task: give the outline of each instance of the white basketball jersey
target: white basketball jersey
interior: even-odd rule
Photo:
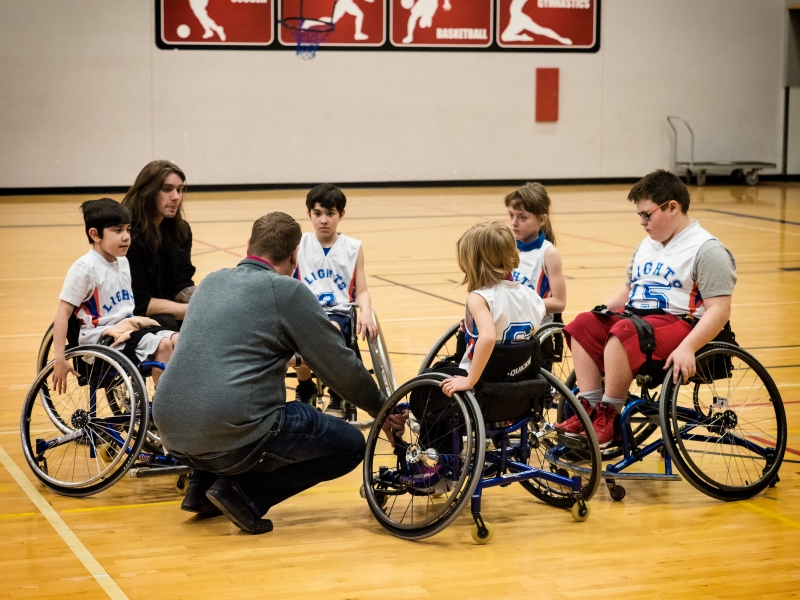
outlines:
[[[98,344],[105,330],[125,319],[133,316],[134,304],[129,263],[126,257],[118,257],[114,262],[110,263],[93,249],[73,263],[67,274],[59,298],[76,307],[72,313],[81,321],[79,344]]]
[[[520,264],[512,273],[513,280],[534,290],[540,298],[546,298],[551,296],[549,280],[546,273],[544,261],[545,253],[553,244],[545,239],[544,233],[532,241],[527,243],[516,241],[517,248],[520,260]],[[542,323],[552,321],[552,315],[547,315]]]
[[[356,302],[356,292],[355,285],[357,260],[361,242],[340,233],[337,239],[326,255],[324,250],[314,233],[304,233],[299,246],[297,269],[294,275],[296,279],[303,281],[312,291],[326,311],[347,313]]]
[[[511,344],[527,341],[542,321],[546,313],[544,302],[533,289],[512,281],[503,281],[494,286],[473,291],[485,299],[494,320],[495,331],[487,334],[493,335],[494,343]],[[471,366],[475,344],[480,334],[468,309],[465,320],[465,334],[467,349],[459,366],[469,372]]]
[[[691,315],[699,318],[704,312],[703,300],[692,276],[693,267],[697,253],[704,243],[715,238],[693,219],[690,226],[679,233],[665,246],[648,237],[638,246],[633,259],[631,281],[632,288],[627,305],[641,309],[661,309],[668,313],[680,316]]]

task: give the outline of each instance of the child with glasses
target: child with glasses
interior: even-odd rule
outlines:
[[[560,314],[566,307],[566,283],[563,275],[561,257],[555,246],[555,238],[550,218],[550,200],[544,186],[538,183],[528,183],[505,197],[505,205],[507,209],[519,256],[519,266],[515,268],[512,274],[513,280],[534,290],[544,301],[548,313],[541,324],[549,323],[555,319],[561,323]]]
[[[656,345],[650,359],[665,362],[664,370],[674,367],[673,381],[677,382],[678,372],[685,380],[695,374],[695,353],[721,331],[730,318],[732,293],[736,282],[736,262],[726,247],[688,215],[690,200],[687,188],[679,178],[668,172],[659,170],[647,175],[633,186],[627,198],[635,204],[640,223],[649,235],[638,246],[628,267],[626,283],[605,303],[610,311],[627,310],[639,315],[652,326]],[[582,403],[591,417],[601,447],[607,446],[614,438],[614,423],[624,404],[632,379],[647,359],[640,347],[637,330],[630,319],[584,312],[564,329],[571,351]],[[575,417],[558,424],[567,433],[579,435],[582,428]]]

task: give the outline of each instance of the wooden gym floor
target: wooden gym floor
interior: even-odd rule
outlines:
[[[685,482],[628,482],[625,501],[613,503],[603,485],[593,500],[590,520],[575,524],[568,512],[547,507],[518,486],[491,489],[484,495],[483,516],[497,526],[493,542],[483,547],[471,542],[469,509],[444,533],[421,542],[405,542],[384,532],[359,496],[360,470],[306,492],[270,511],[276,531],[262,536],[243,535],[223,517],[203,521],[180,511],[172,478],[125,479],[99,495],[78,500],[55,495],[37,483],[23,459],[18,433],[21,402],[35,375],[35,359],[41,336],[53,318],[62,281],[70,264],[87,249],[78,206],[85,196],[0,198],[0,562],[0,598],[388,598],[754,598],[782,598],[800,595],[800,315],[800,185],[766,184],[757,188],[723,187],[692,188],[692,215],[726,244],[737,258],[739,275],[732,320],[739,342],[765,364],[780,387],[789,420],[789,443],[778,486],[748,501],[727,504],[704,496]],[[368,280],[399,383],[414,375],[425,352],[447,326],[460,317],[465,294],[455,260],[455,242],[462,232],[477,221],[504,219],[503,188],[347,190],[349,202],[341,230],[364,241]],[[567,319],[605,300],[622,281],[633,250],[644,234],[626,197],[629,186],[551,187],[554,225],[568,280]],[[184,207],[193,229],[197,280],[242,258],[252,220],[275,209],[293,214],[308,231],[302,191],[190,194]],[[655,458],[643,466],[655,471]]]

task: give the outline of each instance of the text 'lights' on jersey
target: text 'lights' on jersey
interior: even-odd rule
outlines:
[[[326,254],[314,233],[306,233],[302,236],[299,248],[295,277],[306,284],[316,296],[323,308],[330,310],[346,311],[356,303],[356,291],[355,287],[356,267],[361,242],[340,233],[337,239]]]
[[[665,246],[648,237],[638,246],[633,259],[631,278],[631,290],[627,305],[639,309],[660,309],[667,313],[677,315],[692,315],[699,318],[704,312],[703,300],[692,276],[693,266],[700,247],[715,236],[702,228],[696,220],[692,220],[692,224],[679,233]]]
[[[494,286],[477,290],[473,292],[483,297],[487,304],[494,321],[495,329],[493,338],[495,343],[508,344],[520,343],[527,341],[545,317],[546,311],[543,301],[532,288],[523,286],[516,282],[504,280]],[[465,322],[465,338],[467,349],[459,367],[469,372],[473,357],[475,345],[480,334],[470,312],[466,309]]]
[[[545,269],[545,252],[554,245],[545,238],[545,234],[541,233],[536,239],[526,243],[518,241],[516,243],[520,261],[519,265],[512,273],[513,280],[518,282],[522,285],[531,288],[542,298],[548,298],[551,294],[549,281]]]

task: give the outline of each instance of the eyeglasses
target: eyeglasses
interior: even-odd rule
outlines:
[[[654,212],[667,204],[673,200],[669,200],[665,202],[648,211],[638,212],[637,215],[646,222],[648,222],[651,220],[651,216]]]

